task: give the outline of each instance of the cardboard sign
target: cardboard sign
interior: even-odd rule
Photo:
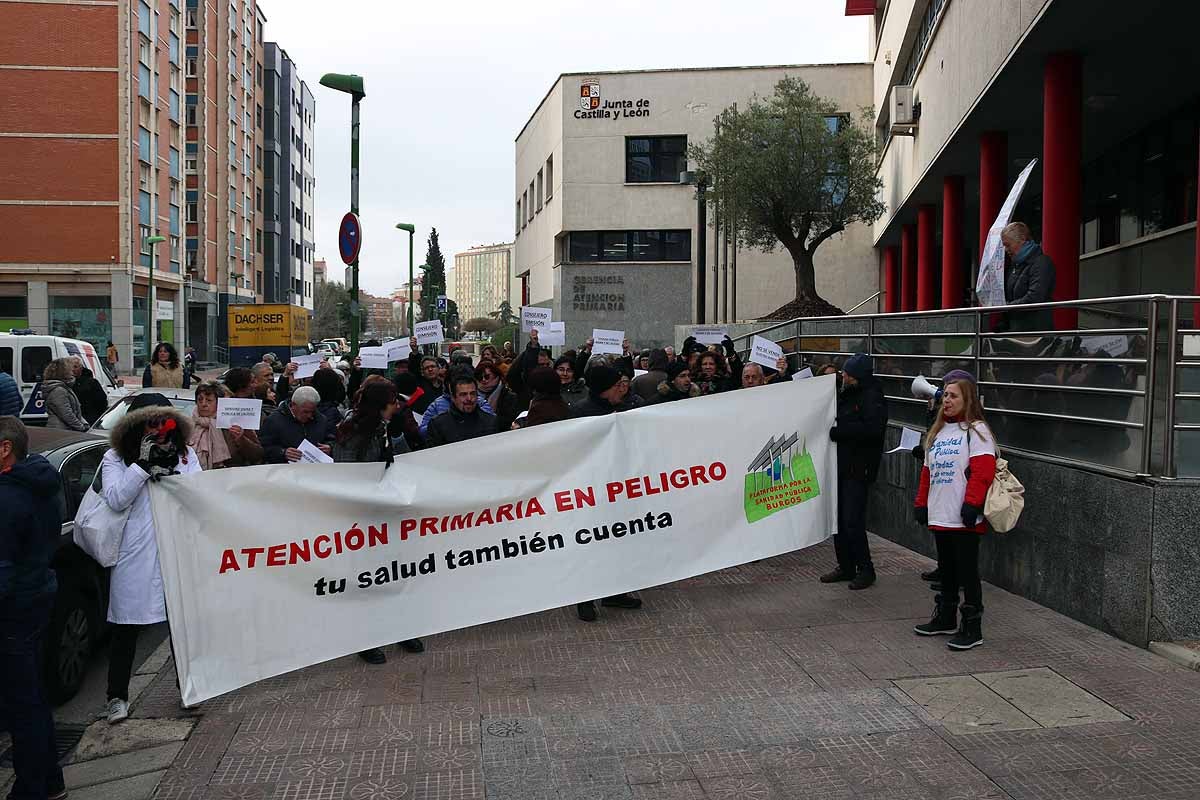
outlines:
[[[442,325],[438,319],[425,322],[417,323],[414,327],[418,345],[432,344],[444,342],[444,333]]]
[[[522,332],[528,332],[533,329],[539,330],[539,334],[543,331],[551,324],[552,316],[552,310],[548,308],[535,307],[531,306],[521,306],[521,328]]]
[[[1083,336],[1081,343],[1084,349],[1091,355],[1096,355],[1101,351],[1106,352],[1110,357],[1117,358],[1122,356],[1129,351],[1129,338],[1123,334],[1108,335]]]
[[[721,344],[727,336],[727,329],[722,326],[698,326],[692,329],[692,335],[698,343],[705,344]]]
[[[814,377],[811,367],[805,367],[792,375],[791,380],[801,380]]]
[[[888,454],[903,451],[910,452],[921,443],[921,432],[905,427],[902,430],[899,445],[894,449],[887,451]]]
[[[388,362],[394,362],[408,359],[411,353],[411,343],[409,339],[398,339],[384,344],[387,349],[387,358]]]
[[[257,399],[244,399],[219,397],[217,403],[216,427],[223,429],[229,429],[236,425],[246,430],[258,430],[260,426],[262,401]]]
[[[783,357],[783,352],[781,346],[756,334],[752,339],[750,361],[775,370],[779,358]]]
[[[623,355],[624,351],[623,345],[624,337],[624,332],[604,329],[593,329],[592,335],[593,343],[592,355],[607,354]]]
[[[388,365],[388,349],[385,345],[375,347],[362,347],[359,351],[359,357],[361,360],[361,367],[365,369],[386,369]]]
[[[291,363],[296,363],[299,367],[292,377],[295,380],[300,380],[306,378],[312,377],[320,366],[325,357],[320,354],[311,354],[313,355],[298,356],[291,359]]]
[[[297,449],[301,452],[302,456],[299,463],[326,464],[331,464],[335,461],[316,446],[305,438],[300,444]]]
[[[550,322],[546,328],[539,330],[539,344],[542,346],[552,346],[554,345],[565,346],[566,342],[565,322]]]

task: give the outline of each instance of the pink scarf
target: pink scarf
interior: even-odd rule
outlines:
[[[215,427],[215,418],[209,417],[200,417],[193,412],[194,429],[188,443],[196,450],[202,470],[208,470],[221,465],[232,457],[231,453],[224,436],[223,430]]]

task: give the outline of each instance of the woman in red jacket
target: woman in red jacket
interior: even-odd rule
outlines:
[[[918,522],[929,527],[937,539],[938,563],[942,589],[937,598],[934,615],[928,623],[917,625],[914,630],[921,635],[954,634],[947,645],[954,650],[967,650],[981,644],[982,592],[978,562],[979,542],[987,527],[982,514],[987,492],[994,478],[997,452],[994,437],[985,420],[976,382],[969,374],[944,383],[942,406],[925,440],[925,459],[915,506],[915,516]],[[957,618],[959,588],[964,592],[961,623]]]

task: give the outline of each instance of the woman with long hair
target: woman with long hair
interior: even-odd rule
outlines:
[[[171,388],[190,388],[190,374],[183,366],[175,348],[169,342],[160,342],[154,349],[150,360],[143,373],[142,387]]]
[[[729,367],[723,354],[715,350],[711,350],[701,353],[697,358],[692,373],[692,379],[693,385],[697,386],[701,395],[708,395],[728,391],[737,387],[731,377]]]
[[[46,410],[48,416],[46,426],[52,428],[79,431],[87,431],[90,426],[83,414],[81,401],[72,388],[74,379],[72,358],[59,358],[49,362],[44,369],[41,389]]]
[[[983,643],[981,624],[983,610],[981,581],[979,571],[979,542],[987,527],[983,514],[984,501],[995,475],[997,450],[993,433],[986,423],[976,381],[968,372],[945,381],[941,406],[925,440],[925,456],[918,493],[914,504],[916,521],[930,529],[937,540],[938,562],[941,588],[931,620],[914,628],[919,635],[953,635],[947,646],[955,650],[968,650]],[[957,614],[960,588],[963,594],[961,621]]]

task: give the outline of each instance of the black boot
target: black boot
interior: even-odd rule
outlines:
[[[961,606],[962,613],[960,625],[957,632],[948,643],[948,648],[956,650],[968,650],[984,643],[981,630],[982,607],[966,605]]]
[[[941,635],[949,635],[957,632],[957,598],[950,598],[939,595],[935,600],[934,614],[929,622],[914,626],[915,633],[926,636]]]
[[[941,578],[939,568],[934,569],[920,574],[921,579],[928,582],[940,582]]]
[[[863,568],[859,568],[856,574],[849,584],[850,590],[859,590],[867,588],[874,584],[876,580],[876,575],[873,566]]]
[[[411,653],[423,653],[425,648],[420,638],[413,638],[413,639],[401,641],[399,645],[404,651]]]
[[[627,593],[624,593],[603,598],[601,602],[602,606],[626,609],[638,609],[642,607],[642,600]]]
[[[831,583],[849,581],[854,578],[854,570],[846,570],[839,566],[830,572],[822,575],[819,580],[823,583]]]
[[[387,660],[384,652],[379,648],[373,648],[359,652],[359,656],[366,662],[373,665],[380,665],[385,664]]]
[[[577,613],[578,617],[581,621],[594,622],[597,618],[596,609],[592,600],[586,602],[577,604]]]

